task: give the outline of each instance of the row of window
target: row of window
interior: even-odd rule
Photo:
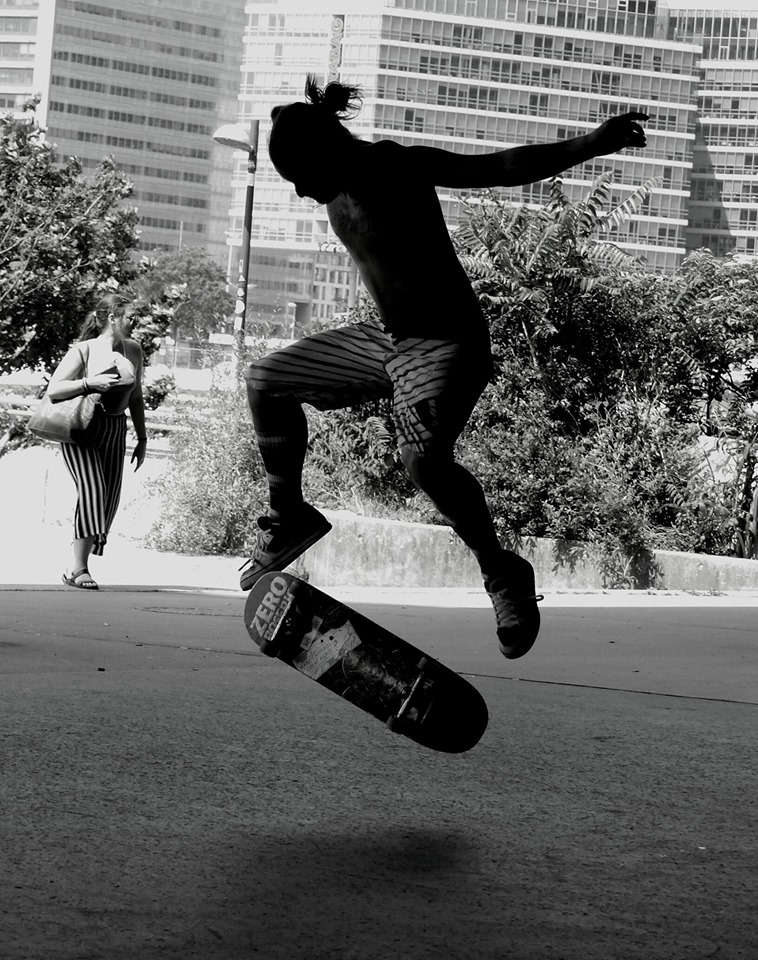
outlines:
[[[702,97],[699,112],[702,116],[724,118],[731,117],[749,119],[758,119],[758,98],[738,97]]]
[[[22,85],[27,87],[31,85],[33,81],[33,70],[25,68],[0,67],[0,83],[16,86]]]
[[[186,183],[207,184],[209,181],[209,174],[192,171],[178,171],[175,169],[168,169],[145,166],[144,168],[140,167],[134,168],[128,172],[157,178],[178,181],[180,180]]]
[[[701,179],[693,177],[691,196],[693,200],[700,201],[741,202],[739,201],[758,203],[758,179],[752,182],[723,180],[717,181],[709,177]]]
[[[118,167],[131,177],[154,177],[160,179],[196,184],[209,184],[209,175],[192,171],[179,171],[174,168],[167,169],[123,162],[119,161]],[[84,168],[96,168],[101,161],[95,158],[82,157],[81,161]]]
[[[677,195],[656,193],[642,205],[641,214],[653,219],[686,220],[686,197]],[[550,196],[550,185],[548,181],[540,181],[533,184],[528,184],[521,187],[504,189],[497,192],[510,202],[537,205],[542,205],[548,201]],[[585,198],[589,190],[588,183],[574,183],[566,181],[563,185],[564,194],[573,202],[579,202]],[[612,195],[606,209],[611,209],[626,197]],[[450,216],[455,217],[454,209],[450,206]]]
[[[27,17],[13,18],[15,17],[5,17],[0,19],[0,32],[5,33],[16,33],[21,34],[36,35],[37,31],[37,18]]]
[[[736,124],[711,124],[703,128],[703,142],[709,145],[717,146],[758,147],[758,125],[744,126]]]
[[[398,8],[409,8],[419,11],[501,20],[514,20],[565,25],[574,24],[580,18],[585,22],[599,16],[629,15],[646,18],[654,25],[657,8],[656,0],[395,0]]]
[[[758,244],[755,237],[733,237],[727,234],[703,233],[696,231],[689,231],[687,239],[688,249],[708,248],[716,257],[723,257],[732,252],[741,253],[755,253],[758,249]]]
[[[222,37],[222,31],[217,27],[210,27],[203,24],[158,17],[132,9],[124,9],[116,5],[104,6],[79,0],[59,0],[59,5],[64,9],[96,16],[115,19],[124,22],[140,24],[159,29],[164,29],[171,32],[182,32],[214,38]]]
[[[457,55],[451,52],[431,53],[423,49],[430,44],[475,51],[479,54],[500,54],[504,56],[525,56],[672,74],[696,75],[698,56],[693,50],[663,50],[654,45],[641,49],[611,40],[552,36],[510,28],[486,30],[487,37],[473,39],[466,43],[458,42],[454,35],[455,29],[463,29],[461,25],[393,18],[382,34],[382,40],[416,44],[415,47],[394,47],[397,56],[439,60],[444,65]],[[283,44],[272,44],[266,37],[255,34],[247,42],[248,55],[252,61],[277,59],[277,46],[281,57]],[[292,42],[294,38],[288,26],[276,34],[286,40],[300,52],[323,50],[325,34],[316,35],[313,43]],[[352,34],[348,31],[344,45],[344,56],[362,60],[367,49],[374,50],[375,44],[356,49],[350,41]],[[433,30],[448,31],[443,41],[429,39]],[[484,62],[497,62],[498,58],[484,56]]]
[[[623,74],[595,68],[549,65],[527,60],[489,60],[473,56],[444,55],[436,56],[417,55],[415,51],[399,51],[382,46],[379,58],[380,69],[409,73],[427,74],[459,80],[476,80],[499,84],[510,84],[538,86],[550,89],[583,92],[608,96],[618,95],[622,90],[625,96],[642,101],[664,101],[674,103],[691,104],[696,88],[696,81],[640,74]],[[353,62],[346,57],[346,67]]]
[[[258,253],[251,251],[251,265],[256,265],[270,267],[274,267],[285,270],[301,272],[311,274],[313,264],[308,260],[293,260],[290,258]]]
[[[151,192],[140,191],[135,194],[135,198],[145,202],[160,203],[190,208],[207,209],[209,205],[208,200],[194,197],[182,196],[178,196],[174,194],[162,194]]]
[[[53,59],[63,62],[69,62],[81,64],[107,70],[115,70],[163,79],[173,80],[200,85],[215,87],[219,85],[219,77],[200,74],[192,74],[182,71],[131,61],[112,60],[108,58],[66,51],[54,51]]]
[[[35,55],[36,45],[32,43],[6,43],[0,42],[0,59],[33,59]]]
[[[201,234],[206,232],[206,224],[202,223],[196,223],[146,216],[140,216],[140,222],[142,226],[178,231],[181,230],[185,233],[196,233]]]
[[[697,165],[693,167],[693,175],[700,173],[711,173],[731,175],[753,175],[758,174],[758,155],[745,154],[743,158],[737,158],[729,157],[723,160],[716,156],[712,157],[705,165]]]
[[[705,91],[732,91],[736,93],[758,90],[758,69],[724,68],[725,69],[704,68],[701,80],[701,89]]]
[[[733,227],[741,230],[758,228],[758,211],[755,207],[739,209],[718,206],[714,208],[706,208],[693,206],[690,219],[692,228],[707,227],[726,229]]]
[[[136,41],[133,37],[86,29],[65,24],[61,24],[56,31],[57,35],[73,37],[83,40],[112,45],[139,49],[145,51],[151,51],[161,56],[171,56],[214,63],[219,62],[219,56],[217,52],[200,50],[195,48],[175,47],[164,43],[145,40]]]
[[[174,130],[210,137],[213,131],[212,126],[177,120],[171,120],[150,115],[147,116],[94,107],[77,103],[64,103],[56,101],[50,101],[50,111],[104,119],[127,124],[142,125],[155,128]]]
[[[586,68],[580,68],[563,65],[543,65],[526,55],[521,60],[491,59],[469,54],[425,54],[417,49],[381,46],[379,61],[380,68],[407,72],[488,81],[496,83],[531,82],[534,76],[537,83],[549,82],[570,89],[587,87],[591,92],[599,92],[602,84],[609,92],[615,84],[623,83],[626,89],[633,82],[647,97],[653,92],[659,92],[655,99],[688,102],[695,84],[695,78],[679,82],[640,74],[634,75],[603,73],[597,61],[589,57],[584,61]],[[345,52],[345,65],[353,62],[351,50]],[[359,56],[354,62],[363,62]]]
[[[672,29],[677,39],[698,40],[703,39],[707,40],[719,38],[741,38],[758,37],[758,17],[749,15],[746,9],[743,13],[726,14],[722,17],[714,16],[706,16],[704,12],[699,15],[672,15],[671,22]],[[704,1],[703,6],[708,6]]]
[[[123,149],[136,150],[142,150],[153,153],[185,157],[195,159],[208,160],[211,152],[181,145],[159,143],[109,135],[102,134],[86,130],[77,130],[72,135],[77,141],[102,144]]]
[[[589,60],[595,63],[650,70],[662,69],[661,51],[652,46],[641,49],[598,37],[580,39],[521,30],[516,27],[493,28],[487,27],[474,27],[435,21],[393,18],[383,34],[383,38],[399,42],[458,48],[511,55],[527,54],[565,60]],[[685,68],[692,70],[694,54],[688,51],[666,51],[671,64],[671,72],[681,72]]]
[[[375,111],[376,125],[384,130],[407,131],[447,140],[462,138],[500,144],[508,141],[501,118],[484,116],[474,113],[464,116],[442,110],[431,112],[378,103]],[[602,101],[593,102],[581,110],[569,101],[564,108],[551,106],[549,95],[531,94],[525,91],[520,102],[512,105],[509,113],[526,117],[547,117],[554,123],[562,120],[601,123],[612,114],[637,109],[636,105],[610,105]],[[645,148],[645,158],[684,162],[690,162],[692,152],[691,141],[679,139],[666,142],[664,138],[656,138]],[[537,142],[549,142],[562,138],[551,135],[553,127],[543,124]],[[524,142],[523,124],[513,128],[519,131],[517,142]]]
[[[546,93],[528,92],[536,86],[524,84],[524,89],[506,89],[455,83],[446,83],[388,76],[379,79],[377,95],[380,100],[397,100],[410,102],[415,105],[424,104],[474,110],[478,112],[515,113],[533,112],[540,116],[561,115],[567,98]],[[647,107],[646,112],[649,118],[646,126],[649,131],[664,131],[686,133],[693,133],[695,129],[695,115],[693,109],[677,111],[652,107]],[[613,95],[633,99],[627,91],[621,92],[616,90]],[[581,119],[580,110],[574,109],[576,119]],[[647,102],[643,99],[634,101],[640,105]],[[584,101],[589,105],[593,101]]]
[[[208,111],[215,111],[217,106],[215,101],[197,99],[174,94],[164,93],[159,91],[108,84],[100,81],[86,80],[76,77],[66,77],[54,74],[51,81],[51,85],[66,86],[72,89],[84,90],[97,93],[106,93],[110,95],[141,101],[165,104],[193,109]]]

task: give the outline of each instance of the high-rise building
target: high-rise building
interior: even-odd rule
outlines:
[[[176,249],[183,245],[206,246],[221,264],[227,262],[228,194],[233,158],[229,150],[214,143],[213,134],[217,127],[236,118],[245,0],[0,0],[0,109],[18,109],[27,97],[38,92],[43,96],[37,117],[61,155],[79,156],[86,169],[110,154],[128,174],[136,187],[133,200],[141,216],[141,244],[144,249]]]
[[[700,77],[694,159],[686,243],[688,250],[708,246],[718,257],[730,252],[754,254],[758,249],[758,0],[726,0],[697,3],[692,0],[671,0],[670,38],[703,45],[698,65]]]
[[[0,112],[16,111],[26,100],[47,81],[47,72],[44,67],[45,57],[43,52],[49,32],[40,21],[39,10],[39,0],[0,0]],[[49,50],[46,57],[49,61]]]
[[[404,144],[426,144],[469,153],[562,139],[588,132],[609,115],[639,109],[649,114],[647,149],[601,158],[568,171],[563,178],[569,196],[582,197],[602,172],[614,172],[613,200],[618,201],[655,176],[661,181],[643,208],[614,237],[628,251],[644,256],[653,270],[671,270],[684,254],[696,122],[700,43],[671,37],[667,12],[659,10],[655,0],[350,0],[304,3],[300,0],[248,0],[240,120],[261,119],[263,143],[268,132],[268,116],[273,105],[301,98],[307,71],[323,79],[339,77],[364,89],[364,110],[350,128],[369,141],[388,136]],[[349,299],[349,266],[342,273],[343,288],[325,286],[326,301],[313,297],[316,276],[330,273],[321,266],[319,249],[335,254],[325,210],[297,197],[289,185],[282,182],[261,150],[253,227],[251,317],[265,317],[272,308],[295,300],[303,324],[327,316],[335,300]],[[546,196],[547,184],[501,191],[515,202],[538,203]],[[460,213],[462,191],[439,190],[447,222],[454,227]],[[240,162],[233,192],[234,232],[241,232],[244,164]]]

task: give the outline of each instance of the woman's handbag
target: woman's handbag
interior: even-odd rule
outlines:
[[[87,432],[91,426],[96,409],[100,401],[100,394],[92,393],[54,402],[50,398],[46,392],[28,421],[28,429],[39,438],[64,443],[86,443]],[[86,369],[86,360],[82,353],[82,358]]]

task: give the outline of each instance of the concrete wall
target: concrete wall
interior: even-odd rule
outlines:
[[[447,527],[373,519],[344,512],[325,511],[333,525],[333,531],[296,562],[295,569],[301,574],[309,574],[320,584],[330,587],[347,585],[413,587],[482,587],[479,570],[470,553]],[[758,591],[758,562],[754,561],[666,551],[657,551],[654,556],[660,572],[657,589],[714,592],[741,590]],[[605,587],[602,575],[592,557],[592,552],[582,545],[547,539],[528,538],[518,550],[535,565],[538,590],[550,592],[562,590],[599,590]]]
[[[481,588],[480,574],[471,554],[447,527],[368,518],[341,511],[326,511],[334,530],[295,563],[295,571],[310,576],[323,587],[348,586]],[[57,445],[51,444],[18,451],[0,458],[0,513],[6,533],[23,525],[69,524],[73,509],[74,490]],[[701,592],[758,591],[758,561],[659,551],[654,555],[660,571],[657,589]],[[606,586],[590,551],[582,545],[544,539],[527,539],[519,549],[535,566],[538,591],[565,591],[602,590]],[[114,533],[140,542],[160,510],[160,504],[149,490],[150,483],[165,467],[164,461],[148,459],[136,475],[126,461],[122,502],[114,527]]]

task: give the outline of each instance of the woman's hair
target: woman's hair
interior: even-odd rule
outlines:
[[[275,166],[286,165],[287,157],[302,153],[305,141],[313,141],[327,135],[356,139],[353,134],[343,125],[342,120],[351,119],[359,112],[362,102],[362,95],[359,87],[334,81],[321,88],[314,75],[308,73],[305,86],[306,103],[298,102],[274,107],[270,114],[273,124],[269,140],[269,153]]]
[[[120,319],[125,315],[127,301],[121,294],[111,293],[102,296],[91,312],[87,314],[79,334],[79,341],[93,339],[100,335],[109,320],[113,318]]]

